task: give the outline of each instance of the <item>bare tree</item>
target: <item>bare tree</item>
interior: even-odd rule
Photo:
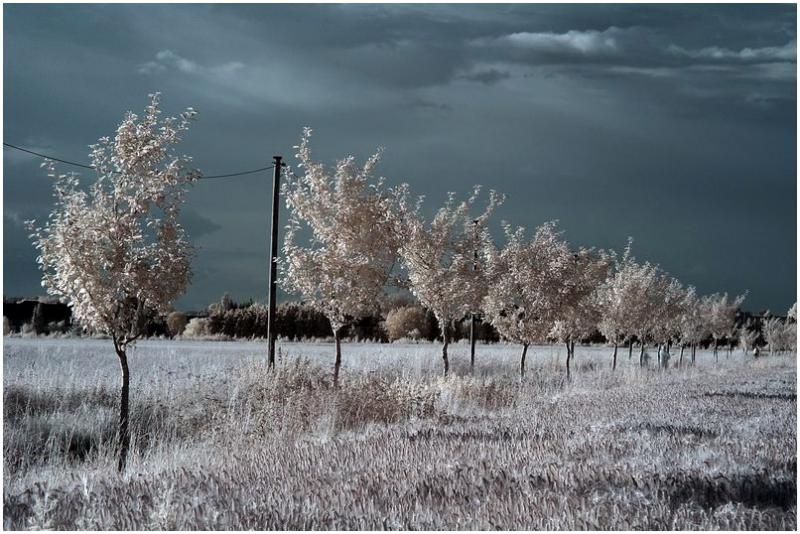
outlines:
[[[290,220],[283,249],[281,285],[288,291],[300,294],[309,305],[327,317],[331,323],[335,342],[334,384],[338,384],[341,361],[341,335],[343,328],[355,320],[378,312],[397,256],[397,240],[395,232],[396,198],[404,189],[395,191],[385,188],[383,179],[374,179],[373,173],[380,159],[381,151],[369,158],[364,165],[357,165],[353,156],[337,161],[332,173],[328,173],[323,165],[312,160],[309,145],[311,129],[305,128],[297,156],[304,174],[295,178],[291,172],[282,189],[290,215]],[[298,233],[304,229],[312,235],[306,245],[298,244]]]
[[[97,173],[96,179],[88,191],[81,189],[77,175],[57,175],[52,162],[45,163],[50,176],[55,178],[55,207],[44,227],[35,227],[35,220],[29,223],[36,247],[39,251],[38,262],[44,272],[42,283],[49,293],[66,301],[72,309],[73,316],[85,327],[104,332],[111,337],[120,364],[122,378],[119,423],[119,471],[124,470],[130,442],[129,417],[129,371],[126,349],[143,334],[143,320],[147,312],[166,313],[174,299],[184,292],[190,277],[190,261],[193,251],[177,218],[189,184],[200,174],[188,169],[191,158],[175,155],[174,148],[196,113],[190,108],[178,118],[159,119],[159,96],[154,94],[142,117],[129,112],[117,129],[114,139],[103,137],[92,148],[91,159]]]

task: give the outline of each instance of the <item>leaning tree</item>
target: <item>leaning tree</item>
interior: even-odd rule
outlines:
[[[29,222],[43,275],[42,284],[48,292],[66,301],[72,309],[73,316],[84,328],[103,332],[111,337],[121,368],[122,377],[118,433],[119,471],[124,470],[130,445],[129,412],[129,373],[127,350],[144,332],[144,319],[148,313],[168,314],[172,302],[184,292],[190,278],[190,261],[193,251],[177,218],[189,184],[200,175],[190,168],[191,158],[175,154],[175,148],[196,113],[190,107],[177,118],[160,119],[159,94],[154,94],[142,117],[129,112],[117,129],[114,138],[102,137],[89,154],[97,177],[88,190],[82,189],[76,175],[57,174],[52,162],[45,162],[50,176],[54,178],[55,206],[44,226],[36,228],[34,220]]]
[[[380,151],[359,166],[352,155],[337,162],[331,173],[323,165],[312,160],[309,144],[312,130],[305,128],[296,156],[304,173],[298,177],[289,172],[289,179],[283,184],[282,191],[290,216],[283,250],[281,286],[289,292],[300,294],[307,304],[329,318],[335,341],[335,360],[333,380],[337,386],[341,361],[341,334],[344,328],[359,318],[378,312],[397,257],[397,238],[394,231],[396,196],[403,188],[396,191],[385,188],[383,179],[374,179],[373,174],[380,159]],[[299,234],[304,231],[310,233],[307,243],[301,244]]]
[[[439,323],[443,339],[442,355],[445,377],[449,370],[448,349],[451,324],[471,313],[476,313],[480,311],[489,281],[485,269],[475,269],[475,251],[485,252],[492,240],[486,223],[490,215],[503,199],[491,190],[489,200],[484,211],[476,217],[470,216],[471,209],[479,197],[480,187],[475,187],[471,196],[465,201],[456,204],[455,194],[450,193],[444,206],[440,208],[430,224],[426,224],[422,211],[422,197],[412,207],[405,196],[401,200],[401,214],[396,220],[396,234],[400,236],[399,253],[408,276],[411,291],[425,307],[433,311]]]
[[[507,242],[503,248],[490,247],[487,256],[487,271],[492,282],[489,286],[484,306],[489,321],[505,339],[522,345],[520,364],[520,375],[524,378],[527,350],[531,343],[545,341],[554,323],[562,284],[571,259],[569,248],[555,229],[556,222],[548,222],[539,227],[531,241],[525,240],[523,227],[513,231],[509,225],[504,225]]]

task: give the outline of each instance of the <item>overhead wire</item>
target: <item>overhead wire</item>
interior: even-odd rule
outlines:
[[[46,159],[86,169],[95,170],[95,167],[88,165],[48,155],[44,154],[28,149],[11,144],[12,143],[3,142],[3,146],[37,156]],[[213,179],[234,177],[247,175],[265,171],[274,168],[274,164],[268,166],[255,169],[237,172],[213,175],[203,175],[198,179]]]

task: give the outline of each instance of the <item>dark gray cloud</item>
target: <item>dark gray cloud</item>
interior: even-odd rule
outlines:
[[[315,127],[314,150],[325,162],[353,153],[364,158],[378,146],[388,147],[380,171],[393,183],[408,181],[432,211],[450,190],[466,194],[476,182],[510,195],[497,217],[529,227],[557,217],[572,243],[621,248],[632,234],[637,256],[653,260],[702,292],[750,290],[749,307],[783,310],[796,299],[796,7],[787,5],[704,6],[700,5],[170,5],[5,5],[4,10],[5,140],[81,162],[87,160],[88,144],[112,131],[125,110],[142,110],[148,93],[160,89],[167,114],[193,105],[201,116],[183,146],[206,174],[262,167],[278,152],[290,158],[303,125]],[[237,299],[261,298],[266,289],[269,177],[265,174],[197,184],[190,194],[184,220],[199,250],[192,287],[179,305],[197,309],[229,290]],[[33,157],[4,150],[4,261],[6,294],[40,293],[35,254],[19,221],[45,217],[51,202],[50,183]]]

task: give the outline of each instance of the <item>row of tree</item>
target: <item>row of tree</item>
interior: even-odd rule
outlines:
[[[387,188],[384,179],[374,177],[380,151],[359,166],[353,156],[340,160],[331,171],[312,159],[310,145],[311,130],[306,128],[298,149],[299,174],[291,173],[282,190],[290,216],[281,265],[283,288],[298,295],[330,320],[335,342],[334,382],[338,377],[341,360],[340,334],[351,322],[376,313],[385,297],[387,286],[407,287],[425,308],[433,312],[441,329],[443,369],[445,376],[449,369],[448,349],[453,325],[467,316],[482,316],[506,339],[523,345],[519,371],[524,375],[527,347],[533,343],[557,341],[566,345],[568,377],[575,344],[599,331],[614,345],[612,366],[616,369],[618,345],[635,340],[640,344],[640,364],[644,364],[645,346],[658,345],[659,364],[668,360],[673,345],[691,349],[693,361],[697,344],[711,336],[716,355],[718,342],[735,337],[736,317],[745,295],[732,298],[726,294],[698,295],[692,286],[686,286],[654,264],[638,261],[632,256],[630,240],[621,258],[614,251],[569,246],[552,221],[541,225],[530,239],[524,230],[503,223],[506,242],[501,248],[493,242],[488,226],[489,217],[505,199],[491,190],[485,207],[476,214],[473,209],[481,193],[477,186],[469,198],[459,203],[453,193],[429,222],[423,212],[423,198],[411,199],[408,184]],[[301,243],[300,232],[311,234],[311,238]],[[785,330],[794,332],[794,320]]]
[[[334,379],[338,379],[341,357],[340,338],[345,327],[377,312],[389,286],[408,288],[436,318],[442,335],[444,371],[448,370],[447,348],[454,322],[480,313],[506,338],[523,344],[523,364],[527,345],[533,341],[557,339],[567,344],[570,358],[575,344],[593,327],[601,328],[617,342],[635,336],[643,343],[694,344],[702,331],[709,330],[716,340],[730,330],[730,320],[742,298],[699,297],[653,265],[636,263],[628,250],[619,262],[613,252],[591,249],[570,250],[551,222],[540,228],[529,242],[522,231],[505,226],[508,243],[500,249],[493,244],[486,222],[503,199],[492,191],[485,209],[475,217],[470,214],[479,196],[478,187],[466,201],[458,202],[452,194],[429,223],[422,213],[422,198],[411,200],[408,184],[390,188],[373,175],[381,153],[359,166],[352,156],[338,162],[331,173],[310,157],[310,129],[305,129],[297,154],[302,174],[291,173],[281,189],[291,216],[281,259],[281,284],[329,319],[336,346]],[[119,469],[124,469],[130,442],[128,346],[147,333],[147,316],[166,316],[189,283],[194,250],[177,218],[190,185],[201,176],[188,156],[177,154],[176,147],[197,113],[190,107],[178,117],[162,118],[156,93],[141,116],[128,112],[112,137],[104,137],[91,147],[90,159],[97,178],[86,189],[75,174],[58,174],[53,162],[44,163],[54,182],[55,206],[44,225],[29,221],[46,291],[69,305],[74,319],[84,328],[109,334],[120,364]],[[310,241],[301,245],[300,231],[305,228],[311,235]]]

